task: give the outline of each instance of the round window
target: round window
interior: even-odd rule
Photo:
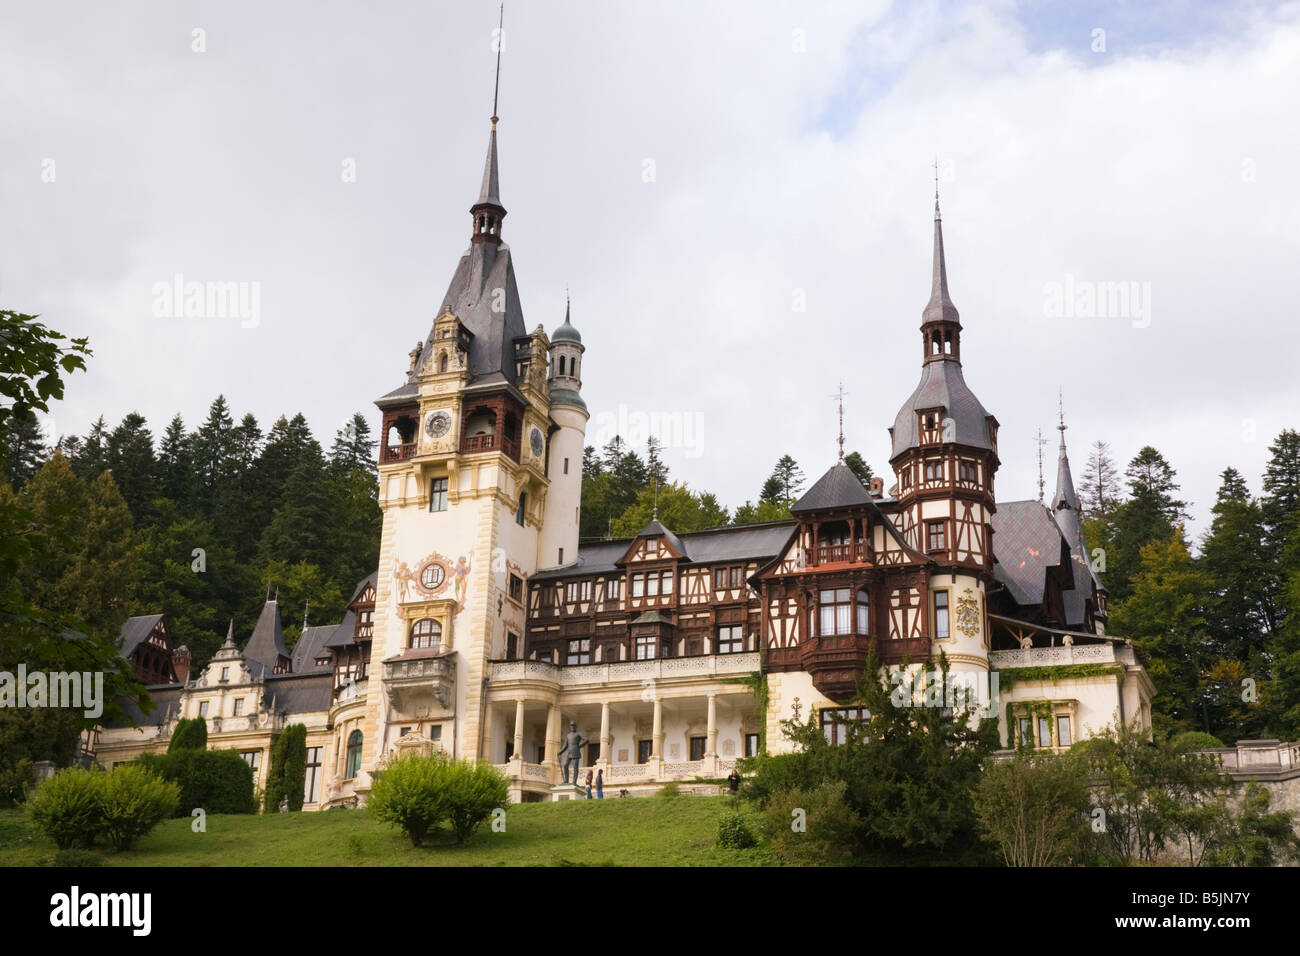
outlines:
[[[444,580],[445,574],[443,567],[439,564],[435,562],[427,565],[421,572],[421,583],[426,589],[433,590],[441,586]]]

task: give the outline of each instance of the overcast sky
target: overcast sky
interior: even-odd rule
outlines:
[[[1295,286],[1300,248],[1300,11],[1295,4],[1073,3],[513,3],[507,5],[500,106],[501,194],[528,328],[561,322],[567,282],[586,347],[584,393],[593,415],[588,437],[647,412],[684,425],[667,451],[673,475],[733,506],[756,495],[777,456],[792,453],[811,481],[835,461],[835,384],[844,379],[847,445],[887,472],[888,427],[920,376],[919,315],[929,295],[934,159],[939,158],[950,291],[963,319],[966,380],[1000,424],[999,500],[1037,497],[1036,428],[1047,436],[1048,494],[1055,471],[1057,396],[1062,389],[1076,477],[1094,440],[1108,440],[1121,467],[1143,444],[1155,444],[1177,469],[1201,534],[1224,466],[1237,466],[1258,494],[1268,444],[1281,428],[1300,426]],[[0,304],[91,340],[95,355],[52,416],[59,433],[81,433],[101,412],[111,424],[137,409],[159,433],[177,410],[193,428],[218,392],[268,427],[281,412],[303,411],[324,444],[355,409],[379,421],[372,400],[404,381],[410,348],[425,335],[468,238],[491,115],[496,3],[93,3],[10,5],[0,23]],[[158,285],[183,280],[245,283],[260,296],[256,318],[160,315]],[[1056,306],[1092,283],[1124,283],[1135,292],[1124,316]]]

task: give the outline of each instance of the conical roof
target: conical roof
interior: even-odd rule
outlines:
[[[806,492],[791,507],[792,514],[825,509],[851,507],[871,502],[870,495],[856,474],[844,462],[840,461],[834,465]]]

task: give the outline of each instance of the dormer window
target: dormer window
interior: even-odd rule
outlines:
[[[660,548],[660,542],[658,538],[647,538],[645,544],[645,553],[648,555],[658,555]]]

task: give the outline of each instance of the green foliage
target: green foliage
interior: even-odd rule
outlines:
[[[660,787],[657,793],[658,797],[672,798],[682,796],[679,784],[675,781],[669,781]]]
[[[505,776],[494,766],[488,763],[453,760],[447,766],[442,798],[448,809],[450,823],[457,843],[463,843],[496,809],[505,807],[509,798],[509,785]]]
[[[1005,693],[1018,683],[1033,681],[1046,681],[1056,684],[1063,680],[1088,678],[1123,673],[1123,664],[1083,663],[1084,664],[1055,665],[1036,667],[1014,667],[997,669],[1000,692]]]
[[[151,830],[164,819],[173,816],[178,808],[181,789],[176,783],[163,781],[138,764],[133,763],[120,766],[103,776],[103,830],[118,851],[129,850],[136,840]]]
[[[718,829],[715,845],[722,848],[737,849],[747,849],[756,846],[758,842],[748,823],[746,816],[740,812],[729,812],[719,820]]]
[[[180,784],[180,794],[176,816],[190,816],[193,809],[202,809],[209,814],[243,814],[256,813],[257,807],[254,791],[254,776],[251,768],[236,751],[213,751],[186,749],[165,754],[143,755],[135,761],[164,780]]]
[[[412,846],[419,847],[428,832],[440,826],[449,816],[449,809],[443,797],[443,787],[449,758],[442,754],[420,755],[411,753],[390,761],[375,777],[367,807],[370,813],[381,821],[397,826],[410,838]]]
[[[1021,750],[1007,760],[986,760],[983,774],[975,791],[974,808],[984,835],[999,847],[1007,866],[1050,866],[1063,864],[1076,853],[1084,838],[1089,800],[1087,778],[1080,763],[1065,756]]]
[[[1170,746],[1177,751],[1184,752],[1224,748],[1225,744],[1215,736],[1201,731],[1187,731],[1174,736],[1170,741]]]
[[[1252,781],[1242,796],[1240,809],[1211,840],[1202,861],[1208,866],[1275,866],[1283,863],[1300,861],[1300,836],[1296,831],[1298,814],[1293,811],[1267,812],[1272,798],[1268,789]]]
[[[207,722],[204,717],[178,719],[168,745],[167,753],[172,753],[182,750],[206,750],[207,738]]]
[[[828,780],[811,789],[782,789],[773,793],[764,811],[764,818],[775,856],[786,864],[815,866],[846,865],[854,861],[856,840],[862,822],[847,803],[847,784],[842,780]]]
[[[286,802],[288,811],[293,812],[301,811],[304,796],[306,761],[306,727],[302,724],[290,724],[276,739],[272,747],[264,807],[267,812],[278,812],[281,802]]]
[[[27,803],[27,813],[32,823],[54,841],[60,850],[78,847],[89,847],[103,830],[105,803],[105,776],[102,771],[74,768],[61,771],[42,782]]]
[[[657,490],[657,507],[659,520],[674,533],[681,534],[726,525],[729,519],[728,513],[711,493],[695,494],[686,485],[673,483],[659,486]],[[650,522],[655,511],[656,491],[652,487],[640,491],[635,500],[612,524],[612,534],[616,537],[630,537],[638,532]]]
[[[0,459],[7,457],[10,431],[16,421],[30,421],[33,411],[48,412],[50,399],[62,399],[64,394],[63,376],[85,368],[85,358],[92,354],[85,338],[70,338],[37,322],[37,316],[0,310],[0,438]]]

